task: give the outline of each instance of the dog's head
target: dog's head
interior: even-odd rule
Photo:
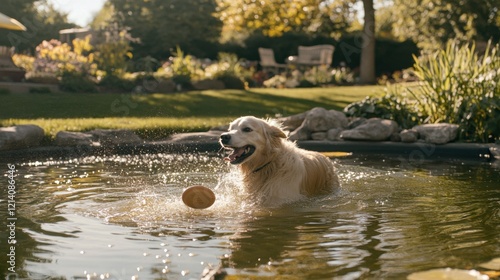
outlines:
[[[251,116],[244,116],[246,117],[241,117],[231,122],[228,132],[221,134],[219,142],[224,148],[232,150],[232,152],[226,159],[232,164],[236,164],[247,163],[253,161],[261,161],[275,149],[281,142],[281,138],[286,138],[285,134],[275,122],[267,121]]]

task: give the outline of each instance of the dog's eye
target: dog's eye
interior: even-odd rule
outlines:
[[[246,127],[241,130],[244,132],[252,132],[253,131],[250,127]]]

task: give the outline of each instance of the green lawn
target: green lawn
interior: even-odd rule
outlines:
[[[160,138],[173,132],[188,131],[205,131],[210,127],[228,123],[232,119],[245,115],[253,115],[259,117],[272,117],[278,114],[285,116],[303,112],[314,107],[342,110],[348,104],[361,100],[367,96],[382,95],[384,86],[355,86],[349,87],[314,88],[300,89],[251,89],[247,91],[239,90],[220,90],[195,91],[172,94],[108,94],[104,93],[88,94],[66,93],[34,94],[17,94],[13,93],[0,95],[0,127],[18,124],[36,124],[45,129],[47,135],[53,136],[60,130],[77,131],[85,131],[97,128],[123,128],[135,130],[145,137],[151,139]]]

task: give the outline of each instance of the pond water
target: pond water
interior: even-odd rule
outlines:
[[[14,163],[2,163],[3,185],[7,185],[9,167],[15,170],[16,206],[13,212],[7,212],[8,191],[3,187],[0,221],[8,226],[14,220],[15,232],[2,230],[1,243],[0,270],[7,273],[12,267],[5,244],[14,233],[15,239],[15,271],[19,279],[200,279],[204,267],[220,265],[233,278],[275,279],[279,276],[288,279],[405,279],[411,273],[437,268],[477,269],[479,264],[500,256],[500,166],[497,162],[424,161],[414,162],[376,156],[335,158],[342,186],[340,190],[332,194],[277,208],[260,208],[242,198],[240,183],[236,172],[216,155],[197,155],[150,154],[140,155],[95,156],[60,160],[49,159]],[[213,206],[204,210],[193,210],[182,204],[181,195],[184,188],[196,184],[204,185],[214,190],[217,200]]]

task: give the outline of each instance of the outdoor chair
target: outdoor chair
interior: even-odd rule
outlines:
[[[298,46],[298,56],[292,59],[291,63],[304,66],[318,66],[323,65],[330,66],[332,62],[332,58],[334,50],[334,45],[316,45],[314,46]]]
[[[278,72],[280,68],[282,68],[286,69],[288,65],[284,64],[280,64],[275,61],[274,52],[272,49],[266,48],[259,48],[258,51],[259,51],[260,59],[260,64],[264,72],[268,72],[270,69],[275,71]]]

